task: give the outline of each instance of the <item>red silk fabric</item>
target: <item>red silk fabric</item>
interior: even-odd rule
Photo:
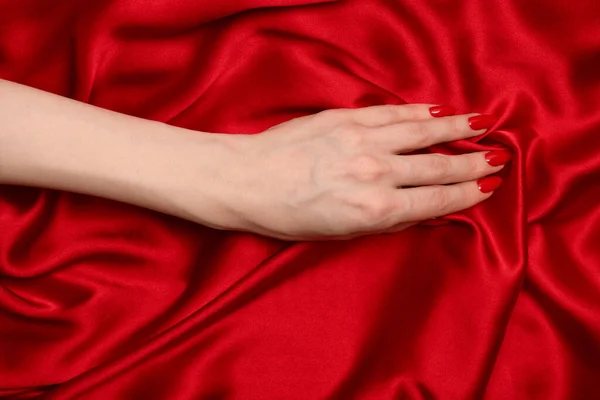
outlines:
[[[506,181],[492,198],[472,209],[445,218],[445,226],[417,226],[397,234],[372,236],[345,242],[288,243],[244,233],[220,232],[147,210],[94,197],[34,188],[0,186],[0,397],[58,399],[600,399],[600,349],[600,8],[597,0],[432,0],[228,0],[80,1],[0,0],[0,77],[129,114],[211,132],[256,133],[284,120],[329,108],[421,102],[451,104],[461,112],[493,113],[500,118],[497,129],[484,136],[431,149],[451,153],[508,147],[515,160],[500,173]]]

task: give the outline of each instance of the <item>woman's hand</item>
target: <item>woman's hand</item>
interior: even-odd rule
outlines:
[[[401,155],[434,144],[478,135],[494,124],[494,118],[474,114],[454,116],[451,108],[422,105],[384,106],[331,110],[285,122],[257,135],[212,134],[175,127],[106,110],[0,79],[0,183],[48,188],[82,193],[120,201],[166,213],[219,229],[250,231],[283,239],[311,239],[348,238],[369,233],[397,231],[419,221],[462,210],[488,198],[501,181],[498,177],[477,180],[498,171],[509,159],[509,153],[500,151],[452,156],[436,155]]]
[[[483,152],[452,156],[436,154],[416,155],[401,155],[435,144],[480,135],[495,122],[492,116],[474,114],[453,116],[452,108],[416,105],[378,106],[356,109],[330,110],[286,122],[257,135],[246,137],[233,162],[222,172],[230,185],[227,197],[223,199],[235,217],[229,223],[231,229],[247,230],[283,239],[307,239],[348,238],[366,234],[398,231],[418,222],[468,208],[488,198],[501,181],[498,177],[481,178],[499,171],[511,156],[505,151]]]

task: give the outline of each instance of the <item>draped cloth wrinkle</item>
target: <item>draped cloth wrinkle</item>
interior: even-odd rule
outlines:
[[[492,113],[500,118],[493,130],[476,138],[434,146],[425,151],[453,154],[507,148],[514,154],[513,162],[500,172],[505,182],[490,199],[473,208],[442,218],[442,223],[419,225],[395,234],[369,236],[348,241],[288,243],[247,233],[217,231],[155,212],[91,196],[32,188],[0,185],[0,398],[15,399],[537,399],[600,399],[600,29],[600,7],[597,0],[566,1],[470,0],[286,0],[76,1],[0,0],[0,77],[102,107],[195,130],[236,134],[256,134],[280,122],[330,108],[412,103],[451,104],[460,112]]]

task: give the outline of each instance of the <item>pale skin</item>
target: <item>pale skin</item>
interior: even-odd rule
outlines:
[[[346,239],[368,234],[396,232],[421,221],[466,209],[489,198],[493,192],[481,193],[476,182],[480,178],[497,172],[504,166],[490,166],[482,152],[450,156],[436,154],[402,155],[434,144],[472,137],[483,133],[486,129],[472,130],[467,121],[471,114],[433,118],[428,110],[433,104],[419,104],[330,110],[286,122],[254,135],[233,135],[194,131],[110,111],[0,79],[0,184],[22,185],[76,192],[124,202],[182,218],[217,229],[246,231],[286,240]]]

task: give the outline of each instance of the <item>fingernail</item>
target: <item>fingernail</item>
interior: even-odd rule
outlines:
[[[478,115],[469,118],[468,121],[470,128],[473,130],[489,129],[491,127],[497,122],[497,118],[491,115]]]
[[[479,190],[483,193],[487,193],[491,192],[495,190],[501,185],[502,181],[501,177],[495,176],[488,176],[477,181],[478,186]]]
[[[455,115],[456,111],[453,106],[441,105],[437,105],[439,106],[434,106],[429,109],[430,113],[433,117],[442,117]]]
[[[510,152],[503,150],[496,150],[485,153],[485,159],[488,164],[492,166],[498,166],[503,165],[507,163],[512,159],[512,155]]]

